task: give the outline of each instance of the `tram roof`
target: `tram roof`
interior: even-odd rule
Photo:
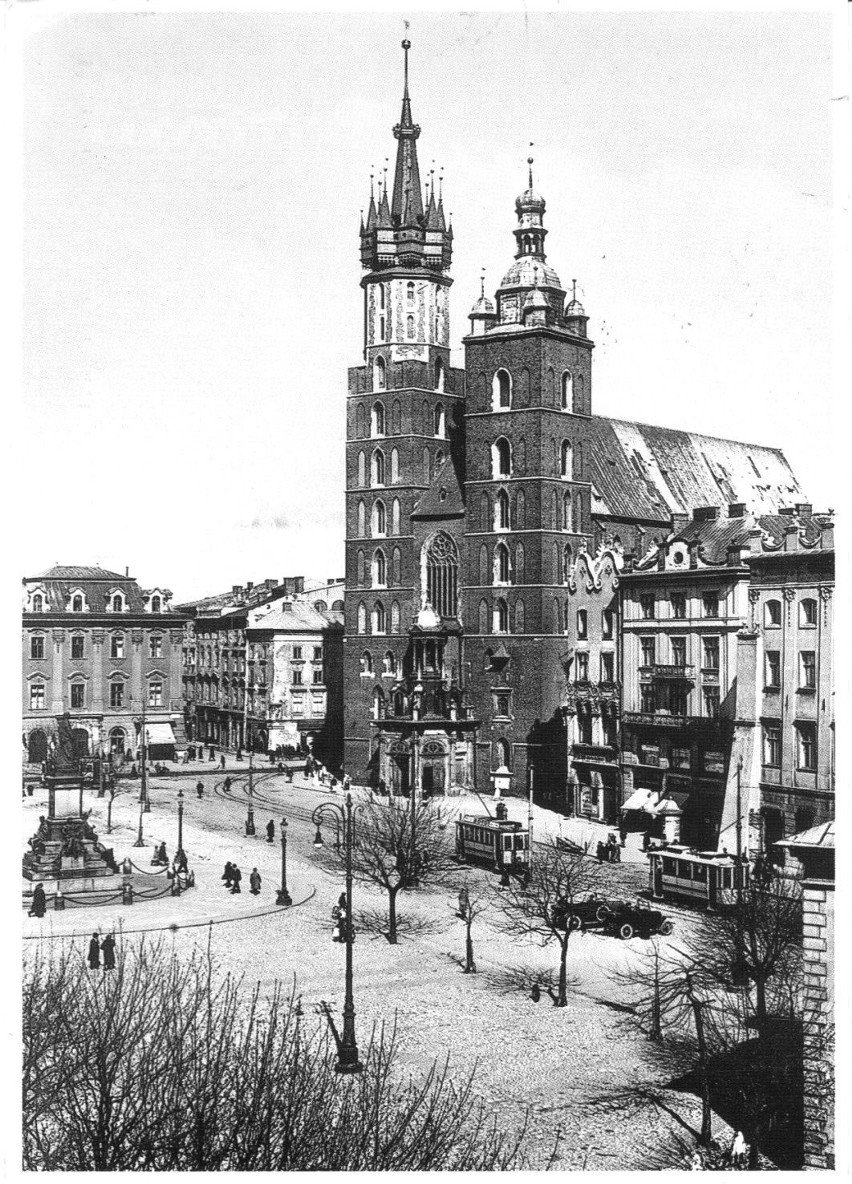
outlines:
[[[520,822],[506,819],[498,819],[488,815],[462,815],[458,820],[459,823],[466,823],[503,831],[518,831],[522,829],[522,825]]]
[[[736,858],[729,853],[706,851],[699,851],[693,848],[683,847],[675,845],[670,845],[649,852],[649,855],[673,857],[695,863],[719,866],[736,866]]]

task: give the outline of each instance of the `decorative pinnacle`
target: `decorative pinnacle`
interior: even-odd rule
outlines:
[[[401,44],[404,51],[404,97],[408,98],[408,52],[411,46],[410,42],[406,37]]]
[[[485,268],[483,268],[481,272],[481,298],[484,298],[485,294],[484,288],[485,280]]]
[[[532,163],[534,163],[534,159],[532,155],[527,158],[527,162],[529,167],[529,187],[531,191],[533,187]],[[534,143],[530,141],[530,149],[534,148]]]
[[[576,287],[577,283],[576,279],[572,279],[572,301],[576,301]]]

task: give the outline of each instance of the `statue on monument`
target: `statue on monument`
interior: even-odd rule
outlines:
[[[70,714],[66,712],[63,716],[57,717],[57,740],[54,755],[54,765],[56,773],[74,773],[77,769],[77,761],[75,755],[75,748]]]

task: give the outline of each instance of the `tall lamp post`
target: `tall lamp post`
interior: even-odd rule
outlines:
[[[150,812],[151,807],[148,793],[147,772],[147,732],[145,695],[143,690],[142,701],[141,746],[141,777],[140,800],[143,812]]]
[[[254,836],[256,832],[253,807],[253,749],[250,753],[250,758],[248,774],[248,800],[247,817],[245,825],[245,832],[247,836]]]
[[[182,787],[180,787],[177,795],[178,805],[178,830],[177,851],[176,855],[178,859],[184,854],[183,849],[183,824],[184,796]]]
[[[343,1035],[339,1036],[329,1015],[329,1020],[336,1043],[338,1058],[335,1071],[342,1073],[358,1072],[363,1068],[359,1056],[355,1033],[355,1013],[353,993],[353,971],[352,948],[354,933],[353,929],[352,884],[353,810],[350,793],[346,793],[345,807],[334,803],[322,803],[313,811],[312,821],[316,827],[315,847],[323,846],[321,824],[325,820],[333,823],[337,831],[339,848],[340,831],[342,830],[345,854],[346,910],[345,935],[346,954],[345,997],[343,1012]]]
[[[287,830],[288,824],[286,818],[282,817],[280,830],[281,838],[281,886],[277,894],[276,901],[276,905],[287,906],[292,905],[292,899],[289,893],[287,885],[286,860],[287,842]]]

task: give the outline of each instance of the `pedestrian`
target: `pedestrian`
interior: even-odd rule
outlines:
[[[115,969],[115,940],[112,933],[108,933],[105,937],[100,949],[104,956],[103,961],[103,967],[104,971]]]
[[[643,852],[647,852],[650,848],[651,844],[650,828],[645,830],[643,837],[643,842],[642,846]]]
[[[131,765],[130,778],[137,778],[137,769],[135,763]]]
[[[29,911],[29,915],[41,918],[45,915],[46,907],[46,896],[42,882],[38,882],[34,888],[32,906]]]
[[[622,820],[619,825],[619,834],[620,844],[621,848],[625,848],[626,844],[627,831],[623,819]]]
[[[271,818],[267,824],[266,830],[267,838],[267,842],[272,843],[274,842],[275,830],[275,826],[274,822]]]
[[[535,1003],[539,1003],[541,996],[541,990],[539,985],[536,981],[532,987],[530,994],[531,1000]]]
[[[260,893],[262,880],[257,868],[254,867],[250,875],[250,890],[252,894],[257,896]]]
[[[187,872],[188,864],[186,853],[181,849],[176,853],[175,867],[177,872],[185,874]]]
[[[236,756],[236,761],[241,762],[243,758],[242,749],[238,745]]]
[[[345,793],[349,793],[351,786],[351,780],[348,774],[344,776],[343,783],[343,789]]]
[[[230,889],[232,887],[233,879],[233,868],[234,866],[230,861],[225,863],[224,873],[221,879],[224,881],[226,889]]]
[[[607,859],[607,852],[605,844],[599,840],[596,847],[597,860],[600,865]]]
[[[226,793],[229,792],[232,784],[231,778],[227,775],[224,782],[224,788]]]
[[[196,786],[196,790],[197,796],[199,800],[203,798],[204,790],[203,782],[199,781]]]
[[[100,946],[98,933],[94,932],[89,944],[88,957],[88,962],[90,970],[95,970],[99,968],[100,962]]]
[[[211,744],[209,747],[209,753],[208,758],[209,762],[213,762],[215,758],[215,754],[213,745]]]
[[[340,894],[337,904],[337,907],[344,912],[347,910],[348,904],[348,899],[345,891]]]
[[[741,1131],[737,1130],[730,1149],[730,1157],[732,1165],[740,1168],[745,1167],[749,1148]]]
[[[386,782],[384,778],[380,777],[378,783],[378,791],[382,796],[386,795],[387,791],[387,787]]]
[[[221,770],[225,770],[226,761],[224,753],[220,755],[220,766]]]
[[[238,865],[234,864],[232,867],[232,875],[233,885],[231,889],[231,894],[237,894],[241,893],[240,882],[241,884],[242,875]]]

